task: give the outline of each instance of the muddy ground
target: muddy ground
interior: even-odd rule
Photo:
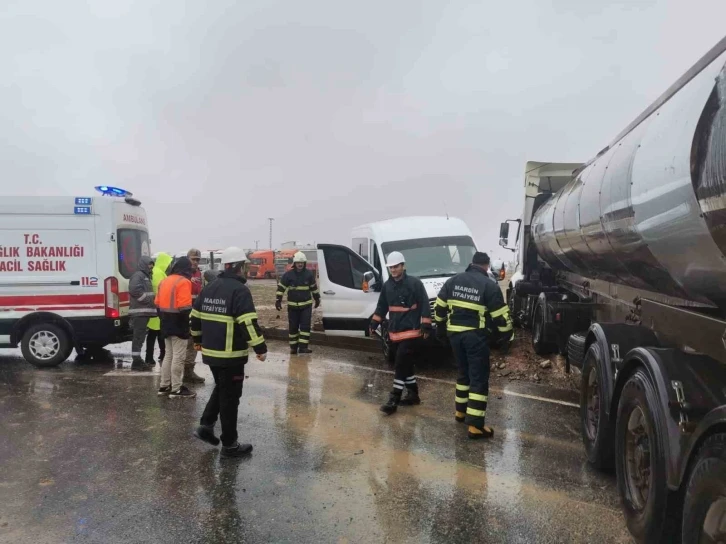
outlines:
[[[518,329],[515,336],[515,340],[508,354],[504,356],[498,351],[492,351],[492,380],[499,379],[504,382],[526,382],[547,385],[567,389],[580,389],[580,376],[575,368],[569,375],[565,371],[565,358],[559,355],[539,356],[532,350],[530,331]],[[252,291],[260,323],[263,327],[287,329],[287,310],[285,305],[280,313],[274,307],[277,284],[275,280],[250,280],[248,284]],[[313,330],[322,331],[322,308],[313,310]]]

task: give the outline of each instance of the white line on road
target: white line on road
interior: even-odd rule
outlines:
[[[571,402],[548,398],[535,395],[525,394],[503,389],[492,388],[489,392],[494,392],[516,397],[545,402],[576,408],[580,407],[579,405]],[[339,365],[382,373],[393,375],[393,371],[366,366],[329,360],[323,362]],[[455,386],[457,382],[450,380],[446,380],[418,375],[416,379],[430,381]]]

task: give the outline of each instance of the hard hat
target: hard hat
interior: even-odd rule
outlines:
[[[243,262],[247,262],[248,260],[245,251],[237,247],[233,246],[224,250],[221,255],[221,265]]]
[[[199,249],[193,248],[188,251],[186,256],[191,259],[193,258],[197,258],[201,259],[201,252]]]
[[[389,267],[405,263],[405,258],[403,254],[397,251],[395,251],[390,253],[387,257],[386,266]]]
[[[299,251],[294,254],[293,261],[293,263],[299,263],[297,262],[306,263],[307,259],[305,255],[302,251]]]

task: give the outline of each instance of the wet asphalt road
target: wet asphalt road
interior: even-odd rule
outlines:
[[[190,436],[211,390],[211,375],[201,362],[196,366],[209,383],[196,387],[197,400],[157,398],[158,376],[115,369],[111,363],[78,364],[70,361],[58,369],[39,371],[5,350],[0,355],[0,542],[19,543],[101,542],[105,543],[340,542],[481,542],[630,542],[617,502],[614,477],[593,471],[585,462],[579,435],[575,393],[493,382],[487,421],[496,431],[492,441],[468,441],[465,426],[453,422],[453,372],[449,369],[420,369],[423,402],[419,407],[403,407],[388,419],[377,410],[391,386],[392,375],[379,357],[318,348],[312,357],[288,357],[285,345],[273,343],[267,362],[249,362],[239,418],[240,439],[254,444],[253,456],[243,460],[219,459],[217,450]]]

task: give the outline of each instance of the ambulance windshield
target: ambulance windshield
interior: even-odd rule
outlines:
[[[150,256],[149,240],[147,231],[132,229],[119,229],[117,233],[118,265],[120,274],[126,279],[130,279],[131,275],[138,270],[139,262],[141,256]]]
[[[449,276],[465,271],[477,249],[470,236],[446,236],[448,237],[424,238],[381,243],[381,247],[385,256],[394,251],[399,251],[405,256],[407,273],[420,278],[427,278]]]

